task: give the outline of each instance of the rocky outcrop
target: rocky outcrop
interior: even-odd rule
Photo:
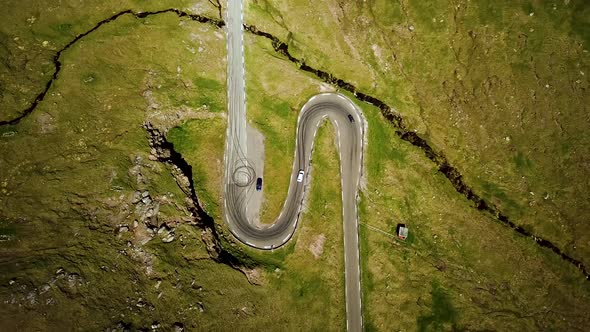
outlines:
[[[172,173],[178,185],[187,196],[188,208],[194,221],[194,224],[202,229],[202,238],[211,257],[218,262],[223,263],[242,272],[241,267],[243,265],[240,260],[223,248],[221,239],[217,231],[213,218],[203,210],[195,191],[195,187],[193,181],[193,175],[192,166],[183,158],[181,154],[174,149],[174,145],[166,139],[165,133],[156,128],[151,123],[147,122],[143,125],[148,135],[148,139],[151,150],[156,160],[169,165]]]

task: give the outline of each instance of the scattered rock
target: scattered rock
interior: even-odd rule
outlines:
[[[175,322],[173,325],[173,331],[176,332],[183,332],[184,330],[184,326],[183,324],[179,322]]]
[[[133,195],[132,201],[131,202],[132,204],[136,204],[140,202],[142,197],[141,196],[141,192],[137,191],[135,191]]]
[[[134,260],[143,265],[146,275],[148,275],[149,276],[153,274],[153,256],[140,248],[135,247],[131,250],[130,251],[130,255]]]
[[[447,269],[447,267],[446,263],[441,261],[442,262],[438,262],[435,264],[435,268],[440,271],[443,272]]]
[[[263,285],[265,281],[264,275],[263,274],[261,270],[257,268],[252,269],[242,268],[244,267],[240,268],[240,272],[241,270],[247,278],[248,282],[253,285]]]
[[[161,326],[158,321],[154,321],[151,325],[151,329],[154,330],[156,330],[160,328]]]
[[[67,275],[67,279],[68,287],[72,289],[82,285],[83,281],[82,277],[76,273],[72,273]]]
[[[27,294],[26,298],[27,302],[31,305],[33,305],[37,304],[37,293],[35,291],[31,291]]]
[[[158,235],[163,235],[169,231],[168,227],[165,225],[164,225],[160,227],[157,232]]]
[[[54,118],[48,113],[45,112],[40,114],[39,115],[36,120],[36,121],[40,128],[40,133],[45,134],[45,133],[49,133],[53,131],[55,126],[54,126],[53,122]]]
[[[207,228],[202,231],[201,236],[202,234],[202,239],[206,246],[207,251],[212,259],[218,259],[219,255],[216,249],[216,246],[214,237],[211,229]]]
[[[324,234],[320,234],[316,236],[315,236],[312,242],[309,247],[310,252],[311,252],[315,259],[319,259],[321,255],[323,252],[325,241],[326,238]]]
[[[169,233],[162,238],[162,242],[166,243],[170,243],[170,242],[174,241],[175,238],[174,235],[175,234]]]
[[[39,291],[39,294],[43,294],[47,292],[51,287],[49,284],[46,284],[42,285]]]
[[[254,313],[254,309],[253,307],[249,302],[248,305],[243,307],[236,310],[236,315],[239,317],[243,317],[252,316]]]
[[[118,322],[116,326],[111,328],[111,327],[108,328],[104,331],[107,332],[127,332],[131,331],[132,324],[130,323],[125,323],[121,321],[119,322]]]
[[[129,231],[129,227],[126,225],[121,225],[118,230],[119,233],[125,233]]]

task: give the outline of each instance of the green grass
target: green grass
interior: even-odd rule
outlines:
[[[417,319],[417,330],[422,332],[425,331],[448,331],[449,329],[456,330],[457,313],[452,304],[446,291],[435,281],[432,284],[432,297],[431,314],[420,316]]]
[[[580,1],[565,3],[539,3],[528,1],[487,1],[448,3],[411,1],[405,4],[402,17],[381,2],[371,2],[372,14],[363,5],[352,3],[339,6],[332,2],[315,3],[311,6],[299,6],[296,0],[292,6],[272,2],[273,12],[280,11],[286,23],[282,26],[271,23],[259,8],[250,12],[258,27],[271,32],[284,40],[291,35],[296,37],[299,56],[312,66],[319,68],[356,85],[361,91],[375,95],[400,111],[408,127],[428,139],[435,149],[443,151],[477,193],[486,194],[485,183],[491,183],[506,190],[506,201],[498,204],[510,208],[511,202],[523,202],[517,223],[533,225],[536,232],[564,247],[575,241],[580,258],[588,256],[586,243],[590,233],[587,227],[567,220],[574,220],[590,207],[584,190],[576,185],[578,178],[585,178],[582,156],[587,155],[588,137],[580,119],[584,118],[585,90],[589,63],[584,55],[587,19],[583,18],[586,8]],[[559,192],[544,202],[528,205],[530,192]],[[562,224],[566,226],[559,237],[545,231]],[[370,165],[369,173],[383,172],[383,163]],[[560,223],[553,218],[555,210],[567,217]],[[562,153],[562,146],[572,146],[572,151]],[[318,35],[316,31],[330,31],[329,36]],[[414,32],[407,31],[409,23],[415,26]],[[574,88],[561,84],[565,81],[572,82]],[[384,154],[389,154],[388,147],[382,147]],[[368,134],[378,136],[380,128],[376,127],[378,131]]]
[[[522,209],[521,205],[517,202],[511,199],[504,189],[493,183],[488,182],[481,185],[483,190],[484,198],[488,200],[497,204],[500,203],[502,207],[511,213],[511,216],[518,217],[521,213]]]
[[[169,141],[174,144],[176,150],[184,156],[188,162],[192,165],[193,177],[196,191],[203,208],[216,219],[221,219],[221,208],[219,204],[221,195],[221,186],[222,170],[219,163],[223,160],[223,142],[225,135],[226,120],[222,118],[215,118],[203,120],[192,120],[183,124],[182,126],[173,128],[168,134]],[[198,158],[204,160],[204,163],[197,162]]]
[[[120,320],[131,324],[134,329],[150,326],[154,319],[167,328],[180,319],[187,326],[218,326],[215,322],[224,314],[227,321],[233,318],[232,306],[239,307],[241,298],[258,299],[259,294],[238,271],[211,261],[204,250],[199,231],[193,227],[177,228],[176,233],[188,247],[185,252],[178,239],[165,247],[156,236],[144,249],[147,261],[140,259],[128,243],[138,243],[131,232],[117,234],[118,224],[133,225],[135,206],[128,202],[135,190],[149,190],[151,197],[166,196],[170,203],[161,205],[160,219],[179,221],[187,217],[180,207],[186,206],[183,195],[166,165],[149,160],[148,136],[141,126],[148,116],[143,92],[150,87],[157,98],[167,93],[166,89],[157,89],[158,84],[175,77],[179,62],[188,73],[204,65],[212,69],[223,66],[214,52],[224,49],[224,44],[198,24],[179,25],[176,16],[163,15],[144,24],[128,17],[100,29],[62,54],[63,66],[58,79],[37,110],[16,126],[3,126],[0,147],[3,151],[0,174],[5,192],[0,193],[0,220],[12,220],[3,230],[14,238],[0,244],[0,255],[11,258],[2,262],[2,284],[15,279],[15,288],[1,288],[0,298],[16,298],[15,306],[3,306],[4,327],[10,330],[33,329],[83,329],[100,330],[114,326]],[[216,316],[179,316],[177,309],[188,313],[198,291],[187,291],[192,279],[198,270],[211,272],[203,282],[213,290],[209,308],[219,310]],[[73,288],[65,281],[59,281],[44,294],[34,293],[54,278],[59,267],[84,279],[83,286]],[[198,56],[178,47],[179,40],[193,33],[197,34],[209,50]],[[163,286],[165,291],[161,298],[154,286],[157,278],[172,280],[178,270],[183,289]],[[213,296],[215,291],[233,284],[245,291],[230,299]],[[199,89],[219,90],[211,81],[220,81],[214,69],[208,80],[199,80]],[[160,102],[160,113],[174,112],[170,104]],[[142,180],[130,172],[135,165],[139,167]],[[32,291],[37,301],[34,305],[25,299]],[[135,305],[140,297],[147,304],[141,308]],[[106,2],[103,7],[109,14],[114,7]],[[78,25],[64,22],[58,24],[72,24],[72,31],[80,30]],[[37,21],[35,28],[40,29],[45,23]],[[148,264],[153,264],[152,274],[148,273]],[[224,121],[218,121],[219,128],[224,128]],[[56,305],[47,305],[45,301],[55,301]],[[37,35],[49,38],[50,32]],[[198,95],[194,90],[183,92]],[[31,318],[30,312],[40,313]],[[219,106],[208,109],[219,111]],[[49,44],[61,42],[53,39]],[[150,71],[158,77],[149,76]]]
[[[380,21],[378,22],[387,26],[392,26],[396,24],[404,22],[404,18],[402,9],[400,4],[393,2],[385,0],[376,0],[371,2],[371,7],[374,17]]]
[[[0,232],[14,237],[0,244],[2,286],[15,278],[17,287],[0,287],[1,301],[18,301],[0,308],[8,330],[82,329],[103,330],[121,320],[140,330],[158,319],[164,331],[180,320],[187,329],[291,330],[295,327],[308,330],[344,330],[343,264],[338,171],[332,128],[322,128],[317,138],[309,205],[293,242],[269,254],[234,245],[220,218],[221,166],[225,133],[224,40],[217,38],[209,26],[183,21],[171,14],[140,20],[124,17],[97,30],[62,55],[63,69],[40,107],[19,125],[0,127]],[[583,120],[588,62],[578,43],[588,41],[584,6],[579,2],[563,5],[500,2],[490,9],[488,4],[406,2],[406,9],[373,1],[373,18],[360,3],[342,3],[344,16],[335,2],[291,3],[266,2],[246,12],[246,20],[287,40],[299,58],[350,82],[396,107],[409,125],[446,155],[475,189],[504,207],[522,210],[522,222],[530,230],[552,240],[574,256],[586,260],[588,226],[577,221],[588,209],[584,168],[589,136]],[[369,143],[366,157],[367,183],[359,211],[361,221],[389,232],[399,220],[410,226],[410,238],[404,243],[361,227],[363,294],[366,329],[436,330],[464,326],[485,330],[569,330],[588,325],[589,286],[574,267],[477,211],[438,173],[420,151],[400,140],[374,107],[361,105],[369,122]],[[1,61],[11,65],[0,68],[2,92],[0,118],[5,121],[24,109],[46,83],[55,51],[100,20],[121,9],[154,10],[171,5],[183,8],[193,3],[119,2],[72,3],[46,14],[47,3],[8,4],[2,14]],[[321,90],[319,81],[276,56],[268,42],[246,34],[248,79],[248,117],[266,137],[266,220],[272,221],[284,201],[292,159],[297,111],[310,96]],[[180,223],[173,243],[163,244],[157,236],[139,252],[127,245],[139,243],[131,232],[117,234],[118,224],[132,225],[137,216],[129,200],[134,190],[149,190],[152,196],[167,196],[172,202],[161,207],[161,217],[182,223],[184,198],[167,166],[150,160],[146,134],[141,125],[148,119],[168,130],[169,138],[193,167],[196,190],[206,210],[217,219],[228,248],[250,267],[260,266],[265,283],[253,287],[240,272],[209,259],[198,228]],[[59,267],[88,281],[78,288],[60,280],[33,305],[25,297],[51,281]],[[187,108],[209,118],[180,122],[168,119]],[[316,260],[308,249],[320,233],[326,236],[323,254]],[[150,90],[159,107],[147,112],[144,91]],[[500,319],[483,313],[492,310],[531,316],[525,319],[509,314]],[[277,23],[261,15],[266,8],[285,19]],[[216,8],[203,0],[206,15],[217,16]],[[129,170],[139,164],[143,181]],[[550,307],[550,312],[537,314],[531,309]],[[192,53],[203,42],[206,51]],[[204,313],[196,309],[198,301],[204,304]],[[415,32],[410,34],[406,25],[415,24]],[[137,307],[140,296],[147,305]],[[52,298],[56,305],[43,305]]]
[[[573,1],[573,6],[571,20],[571,28],[574,33],[582,39],[587,49],[590,45],[590,21],[588,18],[590,9],[587,3],[583,1],[577,0],[579,1]]]

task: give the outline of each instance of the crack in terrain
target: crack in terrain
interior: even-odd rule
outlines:
[[[497,221],[526,237],[530,237],[541,247],[549,249],[565,261],[572,264],[582,272],[587,280],[590,280],[590,275],[581,261],[569,256],[551,242],[534,234],[515,224],[494,205],[487,202],[477,194],[464,182],[463,177],[457,169],[451,165],[444,154],[433,149],[426,140],[407,128],[402,118],[392,107],[375,97],[361,92],[352,84],[334,76],[328,72],[316,69],[306,64],[304,60],[296,58],[290,54],[288,45],[272,34],[258,30],[254,25],[244,25],[245,30],[253,34],[270,40],[275,52],[285,57],[291,62],[297,65],[300,70],[310,73],[327,83],[338,87],[351,93],[359,100],[379,108],[383,117],[394,126],[395,132],[399,138],[421,149],[430,160],[438,166],[438,171],[448,179],[457,192],[473,203],[477,210],[491,214]],[[219,254],[218,260],[235,268],[241,263],[238,259],[222,248],[213,218],[206,213],[201,207],[195,192],[192,177],[192,168],[156,128],[146,126],[151,143],[169,152],[170,157],[162,157],[160,161],[167,163],[176,167],[189,179],[189,193],[186,193],[193,205],[191,212],[211,231],[216,243],[215,251]],[[82,38],[95,31],[103,25],[114,21],[124,15],[131,15],[138,19],[166,13],[174,13],[180,18],[187,18],[193,21],[210,24],[221,29],[226,23],[222,20],[185,12],[174,8],[157,11],[149,12],[135,12],[131,10],[122,11],[102,21],[86,32],[79,34],[70,42],[55,54],[53,60],[55,71],[43,90],[35,99],[30,106],[14,119],[4,121],[0,121],[0,126],[17,124],[28,115],[32,113],[43,100],[54,82],[58,77],[62,64],[60,60],[61,54]]]
[[[487,202],[477,194],[464,182],[463,177],[457,169],[451,165],[444,154],[436,151],[429,145],[427,141],[413,131],[408,129],[400,115],[391,107],[377,98],[361,92],[352,84],[336,77],[329,73],[309,66],[302,60],[294,57],[290,54],[288,45],[272,34],[258,30],[254,25],[243,25],[246,31],[270,40],[275,51],[297,65],[301,70],[311,73],[325,82],[336,86],[351,93],[359,100],[377,107],[386,120],[395,127],[397,136],[403,140],[419,148],[425,153],[426,157],[436,164],[439,172],[447,178],[458,193],[462,194],[466,199],[474,203],[477,210],[491,214],[498,221],[502,224],[509,227],[521,235],[532,238],[540,247],[548,248],[565,261],[571,263],[583,273],[586,279],[590,281],[590,275],[581,261],[569,256],[551,242],[534,234],[513,222],[494,205]]]
[[[53,58],[53,62],[55,70],[51,78],[47,83],[43,91],[39,93],[29,107],[26,108],[21,114],[14,118],[9,120],[0,121],[0,126],[17,124],[28,115],[33,112],[44,99],[47,93],[60,73],[62,66],[60,59],[62,54],[82,38],[97,30],[104,25],[112,22],[125,15],[131,15],[138,19],[165,13],[174,13],[181,18],[185,17],[191,20],[200,22],[201,23],[208,23],[220,28],[226,25],[224,21],[200,15],[189,13],[172,8],[158,11],[148,12],[135,12],[131,10],[127,10],[117,13],[112,16],[97,23],[94,27],[87,31],[79,34],[71,41],[58,51]]]
[[[202,207],[196,194],[193,178],[193,172],[192,167],[183,157],[179,152],[174,149],[174,145],[166,139],[165,134],[148,122],[143,125],[147,133],[150,147],[156,151],[155,155],[158,161],[169,165],[173,168],[173,175],[176,180],[179,187],[185,193],[189,199],[190,205],[187,207],[192,217],[196,219],[198,226],[210,233],[211,239],[205,236],[202,237],[203,242],[205,243],[212,259],[219,262],[227,265],[243,273],[240,268],[244,265],[234,256],[222,247],[220,238],[216,228],[214,220]],[[187,182],[186,189],[182,182]]]

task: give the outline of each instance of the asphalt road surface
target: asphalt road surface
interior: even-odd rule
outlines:
[[[269,225],[260,225],[251,220],[247,211],[248,201],[257,177],[254,164],[261,161],[247,160],[247,135],[243,47],[242,0],[228,0],[227,15],[228,77],[228,124],[226,140],[224,187],[224,216],[230,230],[237,239],[253,248],[269,250],[277,248],[288,242],[295,232],[302,207],[305,192],[309,184],[310,162],[315,136],[318,128],[327,118],[335,125],[340,156],[343,212],[347,330],[352,331],[362,331],[362,319],[358,225],[357,196],[361,174],[365,122],[361,112],[352,101],[340,94],[327,93],[314,96],[303,106],[298,119],[294,160],[287,197],[282,210],[275,222]],[[306,172],[303,181],[297,183],[297,176],[300,170]]]

